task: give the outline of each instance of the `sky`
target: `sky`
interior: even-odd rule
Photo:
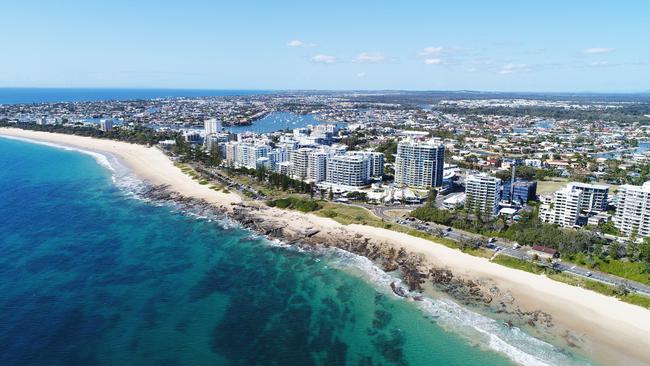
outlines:
[[[0,87],[116,87],[139,88],[260,89],[365,89],[524,91],[551,92],[629,92],[650,91],[650,1],[544,0],[509,1],[375,0],[232,1],[172,0],[147,1],[0,0]]]

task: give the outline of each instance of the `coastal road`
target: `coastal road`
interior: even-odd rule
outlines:
[[[492,244],[492,248],[488,247],[487,239],[483,236],[454,229],[446,226],[433,223],[428,223],[417,220],[409,220],[396,218],[386,214],[386,211],[398,209],[415,209],[421,205],[378,206],[364,205],[364,207],[372,211],[376,215],[384,220],[407,226],[434,235],[443,234],[441,235],[455,241],[468,240],[480,240],[483,246],[501,254],[527,261],[532,261],[532,257],[527,254],[525,250],[517,249],[513,248],[513,243],[497,238]],[[650,286],[637,282],[628,280],[615,276],[592,270],[574,264],[558,262],[553,266],[556,270],[603,283],[612,286],[617,286],[622,285],[635,292],[650,296]]]

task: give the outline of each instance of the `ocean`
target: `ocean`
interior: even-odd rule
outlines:
[[[0,365],[433,365],[584,364],[576,358],[546,343],[443,299],[428,299],[420,303],[394,296],[388,284],[396,278],[382,272],[366,259],[338,250],[306,251],[261,238],[222,217],[185,211],[170,203],[147,202],[136,195],[141,184],[113,158],[0,137],[0,327]]]
[[[20,104],[43,103],[66,102],[101,101],[118,100],[149,99],[175,97],[196,97],[253,95],[272,93],[272,91],[252,90],[219,90],[185,89],[149,89],[107,88],[0,88],[0,104]]]

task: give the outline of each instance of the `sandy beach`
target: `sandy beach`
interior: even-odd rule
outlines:
[[[510,291],[520,307],[530,310],[541,310],[552,315],[555,322],[573,331],[588,340],[586,354],[604,364],[650,364],[650,311],[597,293],[551,280],[546,277],[508,268],[423,239],[384,229],[360,225],[344,226],[330,219],[275,209],[267,209],[262,212],[271,219],[284,221],[296,229],[316,227],[324,232],[331,232],[345,230],[352,234],[358,234],[424,255],[433,264],[450,269],[456,274],[469,278],[488,279],[495,282],[503,290]],[[216,192],[205,185],[201,185],[183,173],[158,149],[120,142],[68,135],[0,128],[0,135],[37,140],[110,154],[116,157],[139,177],[153,184],[163,184],[185,196],[198,198],[227,209],[234,203],[241,203],[241,198],[233,193]]]

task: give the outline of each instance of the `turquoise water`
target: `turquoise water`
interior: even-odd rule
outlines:
[[[540,364],[520,351],[527,348],[558,364],[568,360],[548,345],[450,303],[434,301],[410,302],[394,296],[386,284],[392,280],[365,259],[338,251],[306,252],[270,242],[217,217],[182,212],[172,205],[142,201],[128,191],[132,181],[119,169],[113,172],[98,164],[92,156],[41,145],[0,138],[0,331],[0,365],[506,365],[514,359],[523,363]],[[487,332],[493,333],[518,347],[509,347]]]

